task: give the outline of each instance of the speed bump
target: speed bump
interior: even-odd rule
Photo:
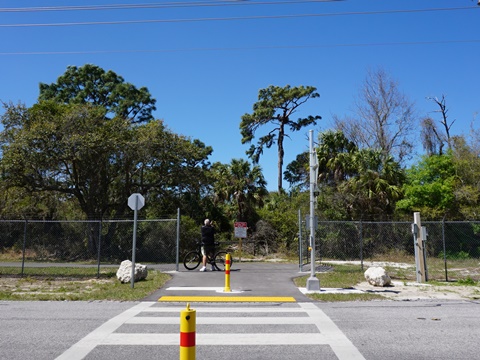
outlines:
[[[238,296],[234,297],[226,296],[161,296],[158,301],[161,302],[296,302],[294,297],[256,296]]]

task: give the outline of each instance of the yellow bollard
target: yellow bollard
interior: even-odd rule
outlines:
[[[191,304],[187,303],[186,309],[182,310],[180,316],[180,360],[195,360],[196,356],[196,310],[189,309]]]
[[[231,292],[230,283],[230,270],[231,260],[231,256],[228,252],[226,255],[225,266],[225,285],[224,292]]]

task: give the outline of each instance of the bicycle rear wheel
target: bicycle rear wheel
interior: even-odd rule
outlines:
[[[202,258],[201,254],[195,251],[189,251],[185,256],[183,261],[184,267],[188,270],[193,270],[197,268],[200,264],[202,260]]]
[[[224,271],[225,269],[226,258],[227,252],[225,251],[220,251],[216,253],[215,256],[214,263],[215,261],[215,267],[220,271]],[[233,261],[234,260],[230,259],[230,268],[232,267]]]

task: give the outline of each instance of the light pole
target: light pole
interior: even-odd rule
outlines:
[[[311,272],[310,276],[307,280],[306,287],[307,291],[320,291],[320,283],[318,279],[315,274],[315,230],[316,226],[314,210],[315,206],[315,194],[316,174],[316,166],[318,166],[316,161],[316,152],[313,146],[313,130],[309,130],[309,152],[310,182],[310,211],[309,220],[310,230],[311,266]]]

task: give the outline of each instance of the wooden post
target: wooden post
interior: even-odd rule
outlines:
[[[423,239],[423,235],[420,216],[420,212],[414,212],[414,223],[417,228],[416,239],[415,248],[416,246],[415,256],[416,254],[416,264],[418,264],[417,269],[417,282],[426,282],[425,263],[424,258]]]

